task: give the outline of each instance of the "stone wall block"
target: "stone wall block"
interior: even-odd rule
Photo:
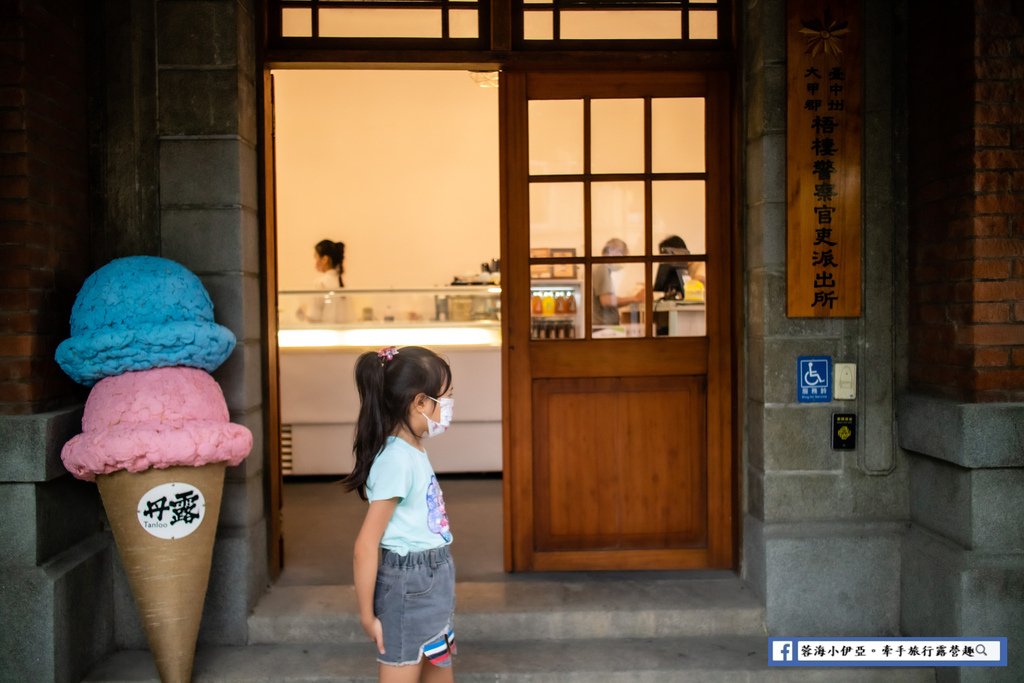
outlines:
[[[979,468],[990,467],[1024,467],[1024,403],[990,403],[980,404],[960,403],[951,399],[917,394],[905,394],[898,400],[899,444],[904,449],[944,460],[965,467]]]
[[[251,477],[259,475],[264,471],[265,447],[264,424],[263,420],[262,407],[260,406],[247,411],[231,412],[231,421],[248,428],[253,435],[253,446],[248,457],[235,467],[228,468],[226,472],[226,481],[243,481]]]
[[[899,579],[900,555],[900,537],[886,525],[865,525],[860,532],[846,528],[806,533],[800,528],[792,537],[784,527],[765,531],[768,572],[766,591],[768,630],[771,635],[806,633],[824,636],[857,635],[896,635],[900,632],[899,615],[900,593]]]
[[[761,470],[765,470],[765,425],[768,408],[762,402],[748,401],[745,413],[746,419],[746,436],[747,454],[745,466]]]
[[[971,515],[964,513],[971,509],[971,471],[936,459],[910,454],[910,511],[915,524],[920,525],[964,547],[971,547]]]
[[[249,181],[242,174],[244,145],[237,140],[227,139],[165,139],[160,142],[160,193],[162,209],[200,206],[229,208],[243,206],[243,185]],[[255,194],[255,188],[244,190],[245,194]]]
[[[829,403],[821,407],[816,405],[795,409],[785,406],[769,405],[764,408],[764,465],[767,472],[793,470],[806,471],[841,472],[843,468],[842,452],[831,450],[831,415],[836,409]]]
[[[1024,469],[979,469],[971,471],[971,504],[972,542],[974,548],[998,552],[1024,554],[1024,506],[1019,503],[1024,500]],[[1024,589],[1016,595],[1024,597]]]
[[[959,579],[957,567],[960,562],[959,551],[955,546],[915,527],[903,539],[900,603],[901,611],[901,632],[909,636],[936,637],[956,635],[960,633],[958,602],[959,590]]]
[[[842,519],[848,517],[852,508],[852,492],[848,478],[839,473],[827,472],[769,472],[764,472],[764,519],[767,523],[798,521],[825,521]]]
[[[29,415],[10,415],[0,416],[0,443],[4,443],[4,453],[0,460],[0,482],[34,482],[50,480],[68,474],[59,457],[62,446],[71,438],[81,432],[82,405],[75,405],[63,409]]]
[[[199,636],[199,643],[210,645],[235,645],[245,643],[247,638],[247,621],[249,613],[268,584],[266,526],[262,520],[252,525],[220,531],[214,551],[211,573]]]
[[[786,146],[784,134],[766,134],[751,140],[746,145],[746,163],[749,172],[746,185],[747,203],[752,205],[762,202],[786,202],[785,163]]]
[[[764,403],[765,376],[764,371],[764,353],[766,341],[763,336],[748,336],[747,343],[745,370],[746,378],[746,390],[747,406]]]
[[[179,262],[198,274],[221,272],[251,272],[252,245],[247,242],[253,241],[246,233],[249,227],[247,215],[235,208],[219,209],[181,209],[165,208],[161,213],[162,256]]]
[[[96,534],[42,567],[4,569],[4,579],[0,584],[0,610],[6,627],[0,630],[0,650],[3,654],[3,670],[0,676],[6,681],[52,681],[56,683],[77,683],[100,660],[109,654],[114,647],[110,567],[111,539],[106,534]]]
[[[257,523],[264,517],[263,512],[264,502],[262,477],[253,476],[243,480],[236,479],[226,480],[224,489],[219,521],[219,527],[247,527]]]
[[[258,128],[257,124],[258,118],[257,114],[258,110],[256,80],[250,75],[239,72],[237,81],[238,123],[237,127],[239,137],[250,145],[254,147],[258,144]]]
[[[749,516],[761,521],[765,520],[765,473],[761,470],[752,467],[748,467],[745,472],[747,512]]]
[[[228,274],[202,274],[201,278],[213,302],[217,321],[231,330],[240,343],[247,341],[259,341],[261,333],[261,302],[259,281],[254,276],[240,276],[234,273]]]
[[[747,271],[758,268],[783,268],[786,260],[786,206],[784,202],[760,202],[747,206],[746,213],[745,257]]]
[[[262,405],[262,379],[261,368],[262,356],[261,345],[257,342],[240,342],[226,361],[211,376],[220,383],[230,411],[247,411]]]
[[[840,319],[791,318],[786,315],[786,271],[766,270],[751,273],[749,279],[751,317],[758,316],[763,324],[763,332],[766,337],[799,337],[838,338],[843,337],[844,320]]]
[[[208,0],[200,1],[174,0],[162,0],[157,3],[157,56],[159,64],[172,65],[236,65],[243,56],[255,63],[251,51],[239,51],[238,40],[240,21],[237,0]]]
[[[158,76],[159,90],[159,131],[161,135],[227,135],[240,133],[240,82],[238,72],[233,68],[221,69],[161,69]]]
[[[742,538],[743,546],[740,564],[742,577],[758,596],[763,600],[766,594],[766,588],[765,543],[763,535],[764,522],[748,514],[743,516],[743,527]]]

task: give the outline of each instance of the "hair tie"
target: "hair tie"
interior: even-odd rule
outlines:
[[[377,353],[377,355],[383,365],[392,360],[399,352],[395,346],[388,346],[380,349]]]

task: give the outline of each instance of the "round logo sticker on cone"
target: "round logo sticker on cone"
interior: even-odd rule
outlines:
[[[140,498],[137,509],[139,523],[150,534],[160,539],[173,540],[184,538],[199,528],[205,516],[205,499],[201,490],[197,486],[183,482],[167,482],[150,489]]]

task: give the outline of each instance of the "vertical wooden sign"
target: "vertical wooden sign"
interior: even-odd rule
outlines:
[[[788,0],[787,24],[787,315],[791,317],[858,317],[861,313],[861,243],[862,75],[862,53],[863,39],[860,0]]]

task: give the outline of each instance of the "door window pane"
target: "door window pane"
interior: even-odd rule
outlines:
[[[706,335],[706,307],[705,303],[706,263],[699,261],[681,261],[677,262],[653,264],[652,274],[653,300],[652,334],[657,337],[689,337]]]
[[[644,104],[642,99],[600,99],[591,101],[591,172],[596,173],[641,173],[644,169]]]
[[[618,338],[644,336],[645,312],[644,265],[637,263],[602,263],[592,266],[592,291],[590,299],[593,338]]]
[[[578,282],[532,280],[531,285],[531,339],[540,340],[559,340],[574,339],[582,336],[584,309]]]
[[[312,36],[312,9],[290,8],[286,8],[282,10],[282,36],[287,37],[308,37]]]
[[[591,207],[592,235],[591,254],[602,255],[602,250],[611,239],[621,239],[626,244],[626,253],[621,255],[643,255],[645,250],[644,235],[644,218],[645,214],[644,185],[643,181],[626,181],[622,182],[594,182],[591,186]]]
[[[705,124],[704,115],[705,105],[704,98],[657,98],[652,101],[652,170],[657,173],[682,172],[703,172],[705,168]]]
[[[533,251],[537,249],[573,249],[578,255],[583,255],[584,216],[583,183],[530,183],[530,243],[531,253],[540,256],[552,256]]]
[[[695,254],[705,254],[705,181],[654,181],[652,185],[652,212],[653,240],[656,252],[660,242],[674,235],[682,238],[689,252]]]
[[[532,11],[523,13],[524,29],[524,39],[529,40],[549,40],[553,39],[553,13],[550,11]]]
[[[476,10],[458,10],[452,9],[449,14],[449,37],[454,38],[477,38],[479,25],[478,15]]]
[[[535,100],[529,102],[529,171],[530,175],[579,174],[583,173],[583,100]]]

